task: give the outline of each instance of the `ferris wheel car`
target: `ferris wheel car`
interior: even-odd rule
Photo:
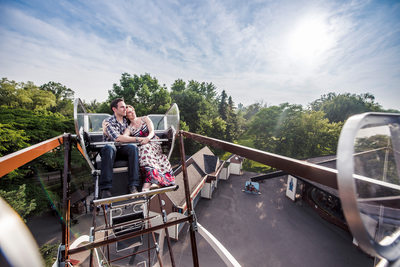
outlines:
[[[101,158],[99,154],[101,148],[108,144],[112,144],[116,146],[122,146],[126,144],[115,142],[103,142],[103,133],[102,122],[112,115],[105,113],[93,113],[87,112],[83,103],[78,97],[74,103],[74,118],[75,130],[82,153],[88,164],[95,179],[95,198],[99,198],[98,182],[100,174]],[[179,107],[174,103],[165,114],[151,114],[147,115],[153,122],[155,134],[159,137],[153,142],[159,142],[165,154],[170,158],[174,147],[175,141],[179,127]],[[117,159],[114,163],[113,173],[116,179],[113,179],[113,195],[119,195],[124,194],[127,187],[126,183],[127,179],[120,179],[119,176],[126,176],[128,163],[122,159]]]
[[[352,233],[356,241],[362,249],[371,255],[388,260],[390,262],[400,263],[400,129],[400,114],[376,113],[366,113],[350,117],[346,122],[341,133],[338,146],[337,159],[338,181],[339,192],[345,217]]]

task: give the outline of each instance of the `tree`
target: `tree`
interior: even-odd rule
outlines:
[[[165,113],[171,105],[171,98],[166,88],[159,85],[157,79],[150,76],[150,74],[146,74],[138,76],[136,74],[132,76],[127,73],[123,73],[119,85],[113,83],[113,89],[108,91],[109,94],[108,99],[109,102],[118,97],[123,97],[127,105],[128,104],[133,105],[138,116],[154,113],[158,114],[161,113]]]
[[[19,150],[28,146],[29,144],[25,142],[28,141],[28,137],[26,137],[24,130],[17,130],[13,128],[10,124],[4,124],[0,123],[0,156],[4,156],[5,155]]]
[[[52,92],[42,90],[31,82],[21,83],[19,85],[20,88],[17,91],[17,95],[18,107],[30,110],[46,110],[56,105],[55,96]]]
[[[37,110],[35,111],[17,108],[11,108],[2,106],[4,107],[0,107],[0,123],[4,124],[8,124],[10,128],[16,131],[20,130],[24,131],[25,135],[29,139],[24,141],[30,144],[35,144],[54,137],[66,132],[74,132],[74,124],[72,118],[67,118],[60,114],[42,110]],[[15,152],[13,151],[8,151],[8,153]]]
[[[192,80],[188,82],[187,89],[190,90],[191,90],[205,97],[208,102],[216,102],[216,95],[217,97],[216,89],[215,85],[211,83],[206,83],[204,82],[200,83],[196,81]]]
[[[226,90],[223,90],[220,97],[219,108],[218,110],[220,115],[223,120],[226,120],[228,116],[228,110],[227,95],[225,91]]]
[[[255,147],[267,151],[274,151],[275,147],[274,139],[275,133],[275,129],[279,128],[279,119],[285,108],[288,104],[286,103],[279,106],[271,106],[267,108],[261,108],[254,116],[250,124],[249,131],[248,129],[249,134],[254,136],[253,142]]]
[[[177,79],[171,86],[171,91],[177,93],[178,93],[182,92],[186,90],[186,82],[185,82],[181,79]]]
[[[383,112],[392,113],[400,113],[400,110],[392,109],[386,109],[384,110],[383,111]]]
[[[172,92],[171,95],[174,102],[178,104],[180,111],[181,120],[185,122],[189,128],[190,131],[195,132],[200,129],[201,122],[199,117],[203,114],[205,116],[207,103],[204,98],[202,98],[198,93],[188,90],[180,92]]]
[[[30,110],[45,110],[56,105],[55,96],[52,92],[42,90],[31,82],[23,83],[17,83],[14,81],[10,81],[6,78],[2,78],[0,85],[0,92],[1,98],[0,102],[2,106],[6,106],[14,108],[22,108]]]
[[[56,83],[56,82],[51,81],[47,83],[40,86],[40,89],[54,94],[55,98],[56,105],[49,109],[53,112],[58,112],[64,115],[65,116],[73,116],[73,106],[74,92],[72,89],[68,88],[60,83]]]
[[[203,135],[220,139],[222,138],[220,137],[225,135],[226,128],[227,126],[225,121],[219,117],[216,117],[211,119],[203,118],[201,120],[201,127],[200,131]]]
[[[83,101],[83,104],[85,108],[88,113],[105,113],[112,114],[112,111],[110,107],[110,103],[107,103],[107,101],[101,102],[97,102],[97,100],[93,100],[89,103]]]
[[[235,110],[234,102],[233,101],[231,96],[229,96],[228,101],[227,108],[227,112],[226,125],[227,123],[225,134],[225,139],[230,142],[237,139],[237,138],[240,134],[238,116]]]
[[[324,117],[325,114],[321,111],[314,111],[304,110],[291,113],[282,123],[279,131],[277,131],[276,138],[276,144],[275,153],[302,159],[319,156],[332,155],[336,154],[338,138],[342,127],[342,123],[330,123],[329,120]]]
[[[336,150],[337,142],[342,125],[342,123],[330,123],[324,116],[325,114],[321,111],[317,112],[315,111],[303,110],[301,105],[292,105],[285,103],[278,106],[272,106],[267,108],[263,108],[256,114],[251,122],[249,131],[254,137],[254,146],[263,150],[291,157],[300,158],[306,158],[318,156],[335,154]]]
[[[18,84],[14,81],[10,81],[6,78],[2,78],[0,82],[0,106],[17,106],[17,101],[16,96],[17,88]]]
[[[245,120],[251,120],[254,115],[258,113],[258,110],[259,112],[261,108],[265,108],[268,107],[261,102],[259,102],[250,105],[242,109],[243,113],[243,116]]]
[[[201,83],[194,81],[190,81],[185,88],[186,84],[181,80],[176,80],[171,87],[171,96],[174,102],[178,104],[180,110],[181,120],[185,121],[191,132],[203,134],[206,132],[211,132],[207,129],[208,122],[203,121],[211,121],[218,117],[218,113],[215,105],[216,101],[214,87],[206,84],[207,83]]]
[[[74,92],[72,89],[68,88],[60,83],[56,83],[56,82],[51,81],[47,83],[40,86],[40,89],[46,91],[52,92],[55,95],[56,99],[57,102],[63,100],[72,100],[74,97]]]
[[[26,192],[26,186],[27,185],[23,184],[17,190],[13,190],[9,191],[0,190],[0,196],[4,198],[13,208],[24,220],[25,222],[26,217],[33,211],[34,211],[36,207],[36,203],[34,199],[29,200],[28,202],[25,190]]]
[[[310,105],[311,109],[317,111],[321,111],[325,112],[326,116],[330,122],[344,122],[349,117],[355,114],[372,111],[379,112],[377,111],[382,111],[381,106],[377,103],[375,103],[375,97],[371,94],[367,93],[359,95],[347,93],[343,94],[329,93],[314,101]]]
[[[95,110],[96,113],[107,113],[112,114],[113,112],[110,107],[110,103],[108,103],[105,101],[106,102],[101,102]]]
[[[226,127],[226,122],[219,116],[217,108],[217,101],[215,87],[214,85],[206,83],[201,83],[192,80],[187,83],[178,78],[171,86],[171,97],[173,101],[178,104],[180,112],[181,120],[187,126],[189,131],[221,139],[224,139]],[[186,145],[186,151],[189,153],[193,153],[199,149],[199,144],[190,143],[190,145]]]

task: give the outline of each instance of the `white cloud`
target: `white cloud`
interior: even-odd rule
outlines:
[[[138,74],[149,73],[168,86],[177,79],[213,82],[220,91],[225,90],[238,103],[250,104],[262,100],[270,105],[286,102],[306,105],[328,91],[358,93],[371,92],[385,108],[400,108],[399,104],[393,98],[400,80],[399,68],[400,62],[399,26],[398,9],[391,11],[377,2],[353,1],[349,3],[336,2],[284,1],[261,1],[248,3],[210,0],[206,1],[126,1],[66,2],[41,10],[23,9],[11,3],[2,3],[2,13],[7,16],[1,20],[0,69],[1,76],[20,81],[30,80],[40,84],[53,80],[67,85],[88,101],[94,99],[103,101],[114,83],[118,83],[122,73]],[[313,32],[312,24],[304,31],[321,44],[312,48],[300,37],[291,41],[305,46],[300,50],[296,44],[288,45],[288,38],[304,17],[316,24]],[[376,7],[372,14],[366,13],[373,3]],[[53,15],[49,10],[58,10]],[[289,55],[295,50],[296,54]]]

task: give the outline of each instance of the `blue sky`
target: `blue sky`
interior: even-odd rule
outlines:
[[[372,93],[384,108],[400,109],[400,1],[314,1],[310,0],[286,1],[177,1],[162,0],[158,1],[106,1],[10,1],[0,0],[0,76],[20,82],[32,81],[38,85],[52,81],[60,82],[75,91],[77,96],[87,101],[93,100],[104,101],[113,83],[118,83],[122,73],[139,74],[149,73],[169,88],[176,79],[215,83],[219,93],[223,90],[233,97],[234,102],[246,105],[261,101],[269,105],[275,105],[285,102],[305,105],[329,92]]]

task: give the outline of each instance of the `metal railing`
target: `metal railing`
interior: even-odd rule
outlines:
[[[290,174],[306,178],[312,181],[337,189],[337,170],[303,161],[267,152],[220,140],[185,131],[181,131],[181,133],[184,137],[192,139],[203,144],[209,145],[212,147],[221,149],[246,158],[278,169]]]

